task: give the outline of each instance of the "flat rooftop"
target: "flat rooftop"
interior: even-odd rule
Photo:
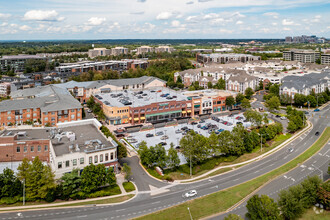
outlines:
[[[154,103],[158,103],[172,101],[184,101],[188,100],[188,96],[187,96],[180,92],[163,87],[153,88],[152,90],[134,91],[129,90],[123,91],[119,91],[108,93],[100,93],[95,95],[96,98],[103,102],[103,104],[114,107],[123,107],[127,106],[134,107],[140,107]],[[164,94],[170,94],[166,97],[160,97]],[[125,106],[125,101],[132,103]],[[171,96],[171,99],[166,98]]]
[[[39,140],[44,139],[51,140],[56,156],[60,156],[66,154],[77,152],[83,152],[87,153],[100,151],[117,147],[116,146],[116,143],[108,141],[93,124],[85,124],[83,125],[79,125],[61,128],[53,128],[33,129],[11,130],[7,130],[1,133],[0,137],[12,136],[18,134],[18,141],[35,140]]]
[[[189,91],[183,92],[184,95],[191,97],[195,96],[206,97],[214,97],[218,96],[222,97],[235,96],[237,95],[237,93],[233,91],[224,90],[210,89],[205,89],[207,90],[203,90]]]

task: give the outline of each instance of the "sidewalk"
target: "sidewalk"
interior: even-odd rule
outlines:
[[[127,194],[125,188],[123,186],[123,182],[125,182],[124,175],[120,173],[121,174],[117,174],[116,176],[117,184],[119,187],[122,193],[123,194]]]
[[[308,126],[296,134],[292,137],[281,144],[275,148],[257,157],[250,160],[235,164],[223,166],[218,167],[207,172],[203,174],[193,178],[184,180],[175,180],[174,183],[183,183],[189,184],[187,183],[192,183],[192,181],[196,182],[205,180],[205,178],[197,181],[193,181],[204,177],[205,177],[214,172],[221,169],[226,168],[230,168],[238,166],[247,164],[252,162],[264,158],[262,157],[270,156],[272,153],[277,151],[284,147],[299,137],[312,127],[312,125],[308,120]]]

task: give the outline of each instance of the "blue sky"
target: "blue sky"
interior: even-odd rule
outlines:
[[[220,0],[0,0],[0,40],[68,39],[124,39],[183,38],[282,38],[286,36],[307,35],[315,35],[330,38],[330,0],[234,0],[230,1]]]

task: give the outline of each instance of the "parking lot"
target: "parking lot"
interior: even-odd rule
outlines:
[[[175,126],[160,128],[155,129],[141,132],[131,133],[127,139],[137,150],[139,145],[142,141],[146,141],[148,147],[156,145],[162,143],[166,150],[170,149],[170,144],[173,143],[175,147],[179,147],[180,140],[183,136],[185,132],[191,129],[200,134],[204,136],[209,137],[212,131],[218,134],[224,130],[228,130],[231,131],[237,123],[242,123],[244,127],[249,127],[251,122],[244,122],[245,119],[242,113],[231,117],[227,116],[223,116],[212,118],[206,120],[193,122],[188,124],[186,123]],[[179,154],[182,163],[186,162],[185,161],[182,155]]]

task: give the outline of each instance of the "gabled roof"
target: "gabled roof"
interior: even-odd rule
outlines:
[[[282,83],[281,87],[294,88],[298,90],[300,89],[312,87],[312,86],[320,84],[329,82],[330,80],[330,71],[326,71],[328,72],[316,73],[307,74],[302,76],[294,76],[296,75],[287,76],[282,79]]]

